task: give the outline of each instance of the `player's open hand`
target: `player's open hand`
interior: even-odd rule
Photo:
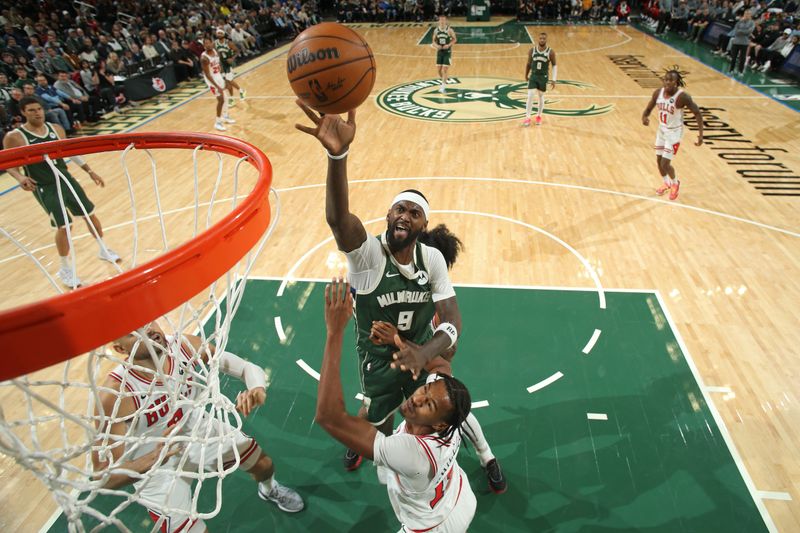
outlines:
[[[93,171],[89,171],[89,173],[88,173],[90,177],[94,182],[94,183],[102,188],[105,186],[104,180],[96,173]]]
[[[298,99],[296,103],[313,123],[314,128],[300,124],[295,124],[296,128],[318,139],[331,155],[339,155],[345,152],[354,138],[356,130],[355,110],[349,110],[346,121],[337,115],[320,115]]]
[[[325,289],[325,321],[329,333],[335,333],[343,331],[351,316],[353,311],[353,298],[350,289],[350,285],[344,279],[334,278],[331,282]]]
[[[266,391],[264,387],[255,387],[255,388],[245,391],[240,392],[237,396],[236,401],[236,408],[244,417],[248,416],[258,407],[264,404],[266,397]]]
[[[31,178],[26,176],[23,180],[19,182],[21,188],[26,191],[34,191],[36,188],[37,182]]]
[[[394,345],[394,336],[398,334],[398,331],[395,326],[388,322],[382,321],[373,321],[369,338],[375,345]]]
[[[411,373],[414,379],[418,378],[420,372],[425,366],[428,363],[422,354],[420,345],[407,340],[402,339],[399,335],[395,335],[394,339],[394,343],[400,350],[393,354],[393,361],[391,364],[391,368],[412,372]]]

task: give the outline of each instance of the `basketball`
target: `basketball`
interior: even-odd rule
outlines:
[[[304,103],[317,111],[328,114],[341,114],[357,107],[369,96],[374,84],[376,71],[374,57],[368,44],[358,33],[340,24],[331,22],[318,24],[303,31],[294,41],[289,52],[287,62],[287,75],[293,91]]]

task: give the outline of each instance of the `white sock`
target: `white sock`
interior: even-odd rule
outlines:
[[[61,268],[66,269],[71,269],[71,264],[69,260],[69,256],[60,256],[60,258]]]
[[[230,100],[226,97],[225,96],[222,111],[222,115],[225,116],[229,115],[228,114],[228,100]]]
[[[672,185],[671,180],[668,175],[664,175],[663,174],[662,179],[665,185],[670,186]]]
[[[496,457],[492,453],[481,427],[478,421],[472,413],[470,413],[462,426],[464,432],[472,443],[475,449],[478,454],[481,466],[485,466],[489,462]]]
[[[532,104],[533,96],[533,90],[528,90],[527,92],[526,109],[526,113],[525,115],[526,119],[530,119],[531,113]]]
[[[541,118],[544,108],[544,93],[540,91],[538,93],[538,105],[537,116]]]
[[[274,484],[273,485],[274,479],[274,473],[273,476],[271,476],[265,480],[260,482],[259,485],[264,493],[268,494],[272,491]]]
[[[222,122],[222,118],[221,116],[217,116],[215,120],[216,123],[221,124]]]

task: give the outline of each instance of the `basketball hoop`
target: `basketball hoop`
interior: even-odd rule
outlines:
[[[153,442],[185,442],[187,438],[210,446],[231,438],[230,431],[217,431],[223,421],[226,428],[241,429],[242,422],[232,402],[220,392],[219,366],[210,344],[223,351],[252,266],[274,227],[279,211],[270,227],[271,166],[266,156],[251,144],[228,137],[195,133],[137,133],[62,140],[0,151],[0,168],[10,168],[80,155],[121,152],[122,169],[127,180],[132,212],[133,252],[125,257],[132,267],[110,278],[0,313],[0,339],[6,355],[0,369],[0,396],[17,398],[0,405],[0,450],[47,485],[68,519],[71,532],[84,530],[83,515],[99,523],[95,529],[110,525],[127,530],[117,513],[137,500],[137,493],[104,488],[98,480],[120,464],[110,460],[105,470],[98,472],[90,457],[93,452],[108,458],[110,448],[124,444],[134,451],[143,439],[130,433],[110,436],[106,429],[118,421],[115,410],[97,413],[97,398],[105,377],[113,364],[136,370],[135,363],[103,346],[161,317],[174,340],[186,335],[199,335],[203,344],[192,353],[193,377],[199,389],[191,407],[205,413],[200,422]],[[191,150],[194,192],[188,205],[169,213],[163,211],[156,161],[150,150]],[[144,219],[159,226],[157,256],[141,262],[137,232]],[[161,466],[202,483],[220,479],[240,465],[238,454],[234,465],[219,463],[219,471],[189,474],[182,470],[186,457]],[[152,197],[142,198],[137,170],[131,171],[128,159],[141,152],[146,158],[139,167],[152,169]],[[46,275],[53,287],[59,288],[38,257],[2,226],[0,234]],[[202,153],[215,154],[218,164],[216,179],[204,181],[199,175],[211,166],[201,164]],[[111,511],[100,511],[93,505],[97,496],[109,494],[124,500]],[[216,505],[209,511],[198,510],[196,498],[189,513],[195,518],[208,518],[218,513],[222,491],[218,483]],[[170,223],[189,233],[182,243],[169,247],[167,235]],[[232,179],[223,180],[224,155],[235,159]],[[240,165],[247,162],[258,175],[252,180],[240,178]],[[137,204],[155,205],[156,214],[137,217]],[[116,406],[128,394],[120,391]],[[201,362],[201,354],[210,354],[207,362]],[[227,213],[219,213],[224,205],[231,207]],[[52,435],[39,433],[48,426]]]

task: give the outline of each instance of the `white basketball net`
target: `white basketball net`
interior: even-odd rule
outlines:
[[[180,477],[193,480],[191,509],[178,509],[191,519],[214,517],[222,504],[222,478],[238,468],[242,457],[234,445],[234,460],[224,465],[221,453],[241,429],[243,423],[233,404],[220,390],[219,355],[202,360],[213,344],[218,355],[225,350],[232,321],[241,302],[250,270],[278,221],[279,209],[277,198],[270,227],[252,251],[202,293],[158,320],[166,335],[178,340],[184,335],[197,335],[203,340],[200,349],[190,349],[193,365],[178,379],[168,377],[166,356],[157,356],[157,346],[148,337],[136,334],[156,360],[156,372],[135,364],[107,345],[45,370],[0,383],[0,450],[47,485],[68,520],[70,531],[98,530],[110,525],[129,532],[120,515],[126,508],[140,504],[140,488],[154,476],[167,474],[172,483]],[[122,153],[120,178],[126,178],[131,219],[124,229],[130,233],[131,249],[118,249],[124,262],[116,267],[119,272],[164,253],[211,226],[250,193],[256,176],[240,178],[240,166],[247,158],[236,159],[213,152],[175,150],[192,157],[193,186],[188,204],[168,209],[161,203],[168,190],[160,186],[155,155],[129,147]],[[134,417],[119,417],[120,400],[133,394],[124,386],[134,379],[131,370],[165,383],[170,391],[164,402],[153,406],[150,400],[140,402]],[[65,290],[51,274],[54,251],[43,253],[32,243],[23,243],[16,228],[0,227],[0,231],[30,269],[31,261],[44,275],[51,294]],[[141,436],[141,424],[131,421],[166,408],[173,414],[179,410],[186,414],[174,424],[175,432],[165,437],[162,432]],[[171,450],[180,452],[145,473],[120,470],[120,465],[162,444],[160,459]],[[97,259],[83,255],[75,232],[70,232],[71,264],[85,282],[99,280],[82,274],[82,267]],[[126,474],[140,482],[115,489],[105,487],[111,474]],[[110,390],[103,386],[111,369],[122,364],[123,384]],[[214,484],[214,504],[199,504],[200,487]],[[195,466],[190,451],[217,450],[217,456],[203,458],[204,468]],[[102,391],[115,395],[114,407],[105,413],[98,401]],[[59,187],[61,200],[73,192],[62,174]],[[108,431],[115,422],[125,424],[123,435],[113,435]],[[190,379],[194,398],[190,400],[182,393]],[[104,466],[95,470],[91,452],[97,453]],[[114,461],[110,450],[124,446],[123,455]],[[172,357],[180,357],[177,341],[168,350]],[[190,171],[180,186],[191,191]],[[163,515],[177,510],[166,507],[158,509]],[[102,218],[109,206],[97,205]],[[152,532],[161,528],[161,522],[153,522]],[[137,523],[147,516],[140,508]],[[170,187],[176,187],[176,177],[171,176]],[[216,156],[216,172],[212,161],[205,161]],[[91,241],[91,235],[83,234],[84,241]],[[223,172],[233,163],[233,172]]]

